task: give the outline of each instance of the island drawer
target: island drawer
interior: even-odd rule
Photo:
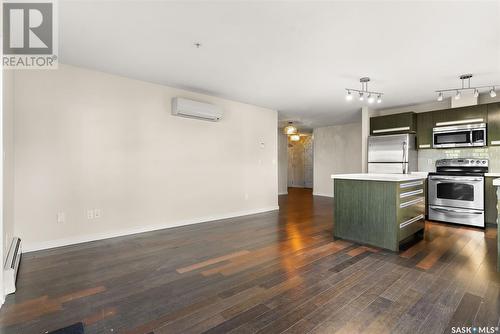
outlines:
[[[423,188],[425,180],[423,178],[422,180],[410,181],[406,182],[402,182],[398,183],[398,185],[399,193],[413,190]]]
[[[399,241],[403,240],[419,231],[420,230],[424,229],[425,225],[424,215],[423,213],[402,222],[399,226],[399,230],[398,237]]]
[[[424,180],[420,180],[416,181],[401,183],[397,184],[397,196],[398,202],[397,200],[398,205],[423,197],[425,198],[425,189]]]
[[[401,224],[410,219],[417,216],[425,213],[425,199],[423,196],[415,197],[399,203],[398,205],[397,212],[397,224]]]

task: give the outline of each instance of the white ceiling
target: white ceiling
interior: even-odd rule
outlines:
[[[500,83],[500,1],[418,1],[272,2],[256,1],[252,2],[230,1],[221,2],[121,1],[59,1],[60,62],[99,70],[142,80],[194,90],[279,110],[281,120],[296,120],[308,127],[313,127],[350,122],[358,118],[361,102],[346,103],[344,87],[359,88],[359,78],[366,75],[372,78],[370,88],[387,94],[378,109],[434,100],[436,89],[459,86],[458,74],[470,72],[474,74],[473,85]],[[194,42],[203,43],[198,50]]]

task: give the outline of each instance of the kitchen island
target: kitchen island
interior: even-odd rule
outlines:
[[[426,176],[421,174],[342,174],[331,176],[334,181],[334,237],[353,241],[399,252],[400,243],[416,234],[423,232],[425,219],[425,182]]]

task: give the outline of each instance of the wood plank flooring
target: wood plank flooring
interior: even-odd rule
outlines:
[[[416,242],[398,254],[332,238],[333,205],[331,198],[315,197],[307,189],[289,189],[289,196],[279,196],[280,211],[106,240],[25,254],[22,261],[16,294],[8,296],[0,312],[0,333],[43,333],[81,321],[86,325],[86,333],[378,333],[451,333],[452,326],[479,326],[498,327],[500,319],[500,276],[496,271],[496,229],[483,230],[426,222],[425,239]]]

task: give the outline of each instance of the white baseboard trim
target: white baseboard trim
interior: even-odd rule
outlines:
[[[287,192],[280,192],[282,193],[278,193],[278,195],[286,195],[289,193]]]
[[[328,197],[332,198],[335,197],[331,194],[328,194],[322,193],[313,192],[313,196],[317,196]]]
[[[40,242],[25,242],[23,246],[23,253],[27,253],[42,250],[65,246],[82,243],[118,237],[159,230],[182,226],[202,223],[238,217],[279,210],[279,206],[274,206],[270,207],[267,207],[244,211],[235,212],[213,216],[200,218],[190,219],[181,221],[131,228],[115,231],[104,232],[79,236],[72,237]]]

